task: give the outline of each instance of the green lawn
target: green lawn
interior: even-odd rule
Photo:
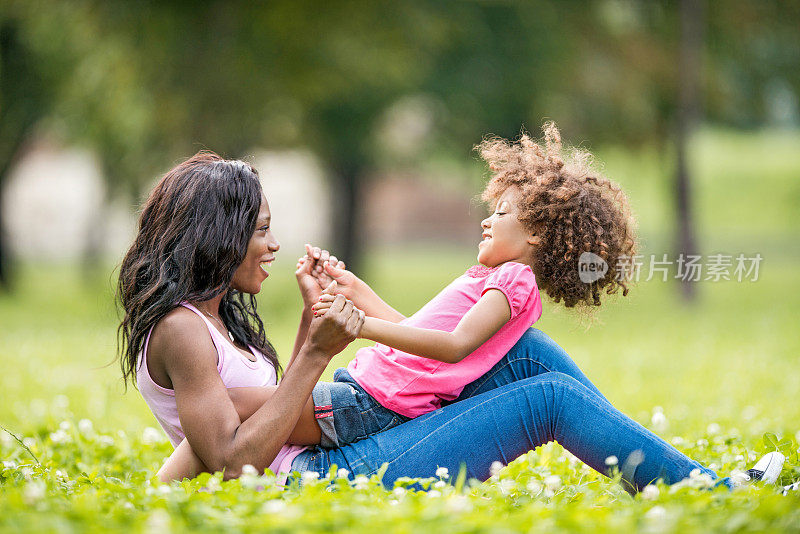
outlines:
[[[357,530],[469,532],[483,530],[744,531],[800,531],[800,493],[783,498],[773,488],[754,486],[732,492],[660,487],[658,494],[631,498],[616,484],[588,470],[556,445],[545,446],[521,458],[488,483],[438,487],[429,493],[380,490],[376,482],[334,483],[335,492],[322,482],[284,492],[252,489],[265,482],[254,477],[223,484],[203,478],[177,487],[146,483],[170,449],[154,420],[135,390],[125,393],[114,358],[117,315],[112,300],[113,275],[83,279],[74,267],[42,264],[21,269],[16,293],[0,297],[0,424],[26,440],[41,466],[6,432],[0,438],[4,463],[0,476],[0,530],[162,529],[223,530]],[[800,137],[786,134],[739,135],[707,131],[695,147],[697,208],[704,253],[763,254],[758,282],[705,282],[698,285],[699,300],[691,306],[680,301],[677,284],[658,281],[640,282],[627,298],[614,297],[589,319],[547,302],[539,326],[560,343],[615,405],[698,460],[725,474],[747,468],[751,457],[766,450],[761,436],[768,431],[791,442],[792,455],[783,473],[784,483],[800,478],[797,450],[800,437],[800,336],[795,322],[800,317],[797,224],[800,220]],[[380,294],[404,313],[411,313],[471,263],[473,250],[411,249],[372,252],[364,274]],[[624,184],[640,217],[645,254],[668,252],[669,204],[654,154],[632,155],[609,149],[602,152],[607,172]],[[282,356],[289,354],[300,308],[290,270],[296,251],[284,251],[259,300],[272,339]],[[329,378],[334,366],[347,364],[360,342],[339,355],[323,379]]]

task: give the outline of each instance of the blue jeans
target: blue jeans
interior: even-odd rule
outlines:
[[[658,479],[673,483],[687,477],[696,468],[716,479],[717,474],[685,456],[663,440],[614,408],[588,380],[564,351],[543,332],[532,328],[500,362],[485,375],[466,387],[458,399],[440,409],[354,443],[334,449],[315,448],[300,454],[291,466],[296,471],[317,471],[323,476],[333,464],[350,471],[350,476],[375,474],[385,462],[389,465],[382,481],[390,487],[398,477],[432,477],[438,467],[447,467],[454,475],[464,465],[468,477],[486,480],[493,461],[507,463],[538,446],[555,440],[592,468],[602,473],[607,473],[606,458],[616,456],[619,460],[619,468],[630,489],[637,490]]]

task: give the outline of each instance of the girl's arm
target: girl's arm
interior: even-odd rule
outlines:
[[[323,261],[322,265],[323,273],[328,276],[323,281],[332,280],[336,282],[335,294],[341,294],[351,301],[368,316],[378,318],[395,323],[405,320],[405,316],[393,308],[376,294],[372,288],[353,273],[345,269],[342,263],[335,264],[331,261]]]
[[[498,331],[511,318],[511,310],[506,296],[499,289],[489,289],[463,317],[455,329],[451,332],[421,328],[403,325],[373,317],[366,318],[359,337],[369,339],[408,353],[448,363],[457,363],[473,352]],[[319,303],[312,307],[318,315],[324,314],[328,307],[331,295],[323,294]]]

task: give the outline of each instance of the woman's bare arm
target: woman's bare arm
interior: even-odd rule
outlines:
[[[159,478],[164,481],[192,478],[203,472],[210,471],[195,453],[185,438],[164,463],[158,473]],[[227,391],[242,422],[248,419],[265,403],[270,400],[278,386],[258,387],[229,388]],[[314,404],[309,398],[298,422],[289,437],[288,443],[299,445],[314,445],[320,442],[321,432],[314,416]]]
[[[175,394],[181,426],[191,447],[206,467],[212,471],[224,471],[226,478],[238,477],[244,464],[251,464],[261,471],[269,466],[294,429],[309,398],[314,385],[332,356],[339,352],[354,338],[363,322],[360,313],[341,298],[331,308],[334,316],[317,319],[311,325],[308,338],[271,398],[248,419],[242,423],[217,370],[216,354],[205,326],[195,315],[171,314],[161,321],[154,331],[151,340],[149,358],[160,359],[172,383]]]

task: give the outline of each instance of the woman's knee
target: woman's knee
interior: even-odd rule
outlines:
[[[528,328],[521,338],[508,353],[509,359],[528,359],[533,360],[546,367],[550,370],[550,365],[556,366],[561,362],[572,362],[567,352],[549,336],[541,330],[534,328]]]
[[[567,390],[577,392],[589,391],[585,385],[578,380],[568,374],[557,371],[550,371],[531,378],[527,378],[520,383],[525,387],[538,387],[536,388],[547,387],[559,391]]]

